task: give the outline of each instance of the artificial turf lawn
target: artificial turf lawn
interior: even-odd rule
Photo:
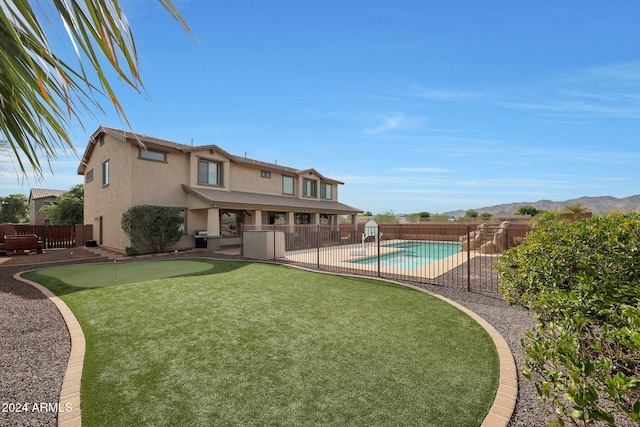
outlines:
[[[83,425],[249,425],[399,425],[478,426],[488,411],[496,392],[499,368],[496,350],[488,334],[466,314],[430,295],[397,285],[369,279],[352,278],[308,272],[277,265],[223,261],[196,261],[209,263],[211,274],[169,278],[91,289],[67,286],[47,271],[28,273],[29,278],[57,290],[79,319],[88,342],[82,384]]]
[[[156,279],[174,277],[200,273],[210,270],[212,266],[207,261],[185,259],[187,260],[172,260],[126,263],[84,264],[40,270],[40,274],[56,278],[68,285],[81,288],[89,288],[110,286],[141,282]]]

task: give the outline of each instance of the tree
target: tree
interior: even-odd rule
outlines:
[[[450,216],[443,214],[439,214],[437,213],[429,216],[432,222],[437,223],[446,223],[450,221],[451,217],[448,217]]]
[[[53,224],[83,224],[84,220],[84,188],[83,184],[78,184],[66,192],[59,196],[57,200],[41,207],[40,210],[46,214],[48,220]]]
[[[27,165],[37,174],[42,175],[42,165],[37,155],[44,155],[49,165],[56,156],[56,151],[75,150],[66,129],[71,120],[80,120],[82,110],[89,110],[90,105],[100,108],[93,94],[98,93],[109,98],[120,115],[126,119],[124,108],[119,102],[103,68],[105,60],[122,81],[126,82],[138,92],[143,90],[138,67],[138,59],[131,30],[117,0],[32,1],[24,0],[5,0],[0,5],[0,61],[2,68],[0,75],[0,103],[2,107],[0,118],[0,139],[6,139],[15,156],[22,173],[26,173]],[[73,67],[50,49],[52,45],[40,21],[52,23],[59,17],[77,54],[78,64]],[[170,0],[158,0],[171,15],[189,32],[188,26]],[[95,70],[96,85],[91,81],[86,68]],[[36,3],[35,11],[30,3]],[[87,68],[83,59],[90,64]]]
[[[145,205],[139,205],[129,208],[123,215],[121,221],[121,226],[124,231],[131,240],[132,246],[138,251],[162,252],[177,242],[180,238],[182,234],[181,226],[183,225],[183,218],[181,217],[178,209],[169,207]]]
[[[478,212],[473,209],[470,209],[465,212],[465,217],[469,218],[473,218],[478,217]]]
[[[376,223],[381,224],[397,224],[398,220],[393,210],[389,210],[389,211],[375,215],[374,219]]]
[[[526,205],[528,206],[522,206],[513,214],[516,215],[529,215],[533,217],[534,216],[538,215],[540,212],[538,209],[532,206]]]
[[[28,217],[28,200],[26,196],[22,194],[13,194],[6,197],[0,197],[0,223],[20,223],[25,221]]]
[[[420,217],[419,214],[415,213],[411,214],[408,214],[406,217],[407,222],[413,224],[417,223],[420,221]]]
[[[504,252],[498,263],[498,272],[501,282],[500,289],[507,301],[533,311],[539,323],[522,341],[526,348],[524,374],[535,381],[540,399],[555,405],[558,424],[563,425],[565,419],[576,421],[583,425],[603,421],[611,425],[615,424],[613,413],[617,412],[631,424],[640,422],[640,256],[640,214],[632,213],[569,221],[546,214],[521,245]]]

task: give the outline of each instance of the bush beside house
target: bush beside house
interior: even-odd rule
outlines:
[[[121,222],[122,228],[127,235],[131,239],[132,247],[126,249],[127,254],[134,255],[140,252],[162,252],[166,250],[176,243],[182,235],[182,229],[184,225],[183,219],[180,215],[178,209],[169,207],[145,205],[138,205],[130,208],[123,214]]]

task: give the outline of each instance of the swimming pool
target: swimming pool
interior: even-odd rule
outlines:
[[[383,245],[384,248],[400,249],[400,251],[380,256],[380,267],[395,268],[413,270],[424,266],[436,261],[443,259],[460,252],[461,246],[459,242],[414,241],[413,241],[407,241]],[[363,265],[377,264],[378,260],[377,256],[357,260],[351,262]]]

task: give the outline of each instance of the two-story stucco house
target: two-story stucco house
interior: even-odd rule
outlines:
[[[47,221],[45,212],[40,211],[40,208],[48,204],[56,201],[58,197],[66,192],[63,190],[41,189],[30,189],[29,204],[29,219],[31,225],[45,225]]]
[[[131,245],[120,224],[122,216],[130,207],[143,204],[175,207],[181,210],[184,217],[184,234],[175,248],[195,247],[194,234],[205,231],[209,236],[221,236],[221,246],[240,244],[241,225],[286,224],[338,224],[338,215],[351,215],[353,224],[356,216],[361,210],[338,202],[338,187],[344,183],[325,177],[314,169],[300,170],[233,155],[215,145],[192,146],[140,135],[108,127],[101,127],[91,136],[77,173],[84,176],[85,190],[84,223],[94,225],[94,236],[101,246],[120,251]],[[143,143],[146,149],[141,148],[139,142]]]

